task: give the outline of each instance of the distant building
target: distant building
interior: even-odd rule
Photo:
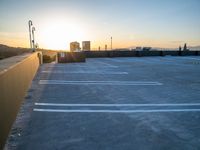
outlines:
[[[80,51],[80,43],[79,43],[75,41],[76,42],[71,42],[70,45],[70,51],[72,52],[76,51]]]
[[[82,41],[82,50],[85,51],[90,51],[91,50],[91,46],[90,41]]]

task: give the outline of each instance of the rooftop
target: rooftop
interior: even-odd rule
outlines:
[[[151,150],[160,149],[188,149],[200,149],[200,132],[199,128],[200,116],[200,81],[199,77],[200,73],[200,56],[177,57],[166,56],[164,57],[102,58],[87,59],[86,63],[56,64],[43,64],[40,68],[28,92],[22,107],[12,130],[7,147],[19,149],[65,149],[88,150],[103,149],[124,150],[133,149],[142,150],[147,149]]]

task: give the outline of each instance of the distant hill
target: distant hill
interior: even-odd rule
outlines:
[[[2,59],[14,56],[23,54],[24,53],[31,52],[33,51],[29,48],[13,47],[8,46],[3,44],[0,44],[0,59]],[[60,51],[55,50],[41,49],[37,49],[37,51],[41,51],[43,55],[43,61],[46,62],[51,62],[56,60],[57,51],[58,52]]]
[[[2,59],[18,55],[29,52],[31,52],[31,50],[27,48],[13,47],[8,46],[3,44],[0,44],[0,59]]]
[[[1,44],[0,45],[0,49],[6,48],[10,48],[8,46]]]
[[[168,48],[156,47],[152,47],[152,50],[178,50],[178,46],[177,48]],[[187,47],[191,50],[200,50],[200,46],[189,46]],[[133,48],[133,49],[137,47],[134,46],[128,47],[129,49],[132,48]]]

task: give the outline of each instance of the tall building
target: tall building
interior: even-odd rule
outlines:
[[[90,51],[91,49],[90,44],[91,46],[90,41],[82,41],[82,50],[85,51]]]
[[[80,51],[80,43],[79,43],[75,41],[76,42],[71,42],[70,45],[70,51],[72,52],[76,51]]]

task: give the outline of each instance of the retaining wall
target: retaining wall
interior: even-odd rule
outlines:
[[[34,78],[39,66],[42,62],[42,55],[39,51],[34,53],[24,54],[24,55],[12,57],[5,59],[0,61],[0,150],[1,148],[2,150],[6,140],[13,123],[15,121],[17,113],[29,87],[33,78]]]

